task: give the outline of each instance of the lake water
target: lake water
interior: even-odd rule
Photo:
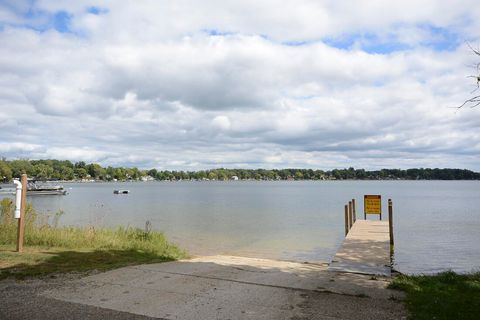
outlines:
[[[394,206],[395,269],[405,273],[429,273],[452,269],[461,273],[480,269],[480,181],[298,181],[258,182],[254,181],[180,182],[116,183],[64,183],[69,192],[68,196],[30,196],[29,200],[39,212],[55,212],[61,209],[66,213],[60,220],[64,225],[84,225],[107,226],[126,225],[144,227],[146,220],[151,221],[154,229],[164,231],[169,238],[193,254],[224,254],[304,261],[330,261],[344,237],[344,204],[354,197],[357,202],[357,216],[362,216],[363,194],[381,194],[385,214],[387,198],[392,198]],[[129,189],[130,195],[113,195],[113,189]]]

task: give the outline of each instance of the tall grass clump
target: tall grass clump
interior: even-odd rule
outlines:
[[[141,252],[170,260],[178,259],[186,256],[185,252],[167,240],[163,233],[152,231],[148,221],[145,229],[126,227],[119,227],[115,229],[97,228],[93,226],[82,227],[58,226],[58,221],[64,213],[60,211],[52,215],[42,214],[37,213],[31,205],[27,203],[25,217],[25,232],[24,245],[51,248],[59,248],[73,250],[116,250]],[[17,228],[17,221],[14,217],[14,204],[11,199],[5,198],[0,203],[0,245],[12,245],[16,244]]]

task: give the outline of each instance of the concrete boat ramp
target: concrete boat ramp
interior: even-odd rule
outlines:
[[[405,317],[405,311],[398,299],[402,297],[400,292],[385,289],[388,278],[360,274],[328,271],[328,264],[303,263],[229,256],[209,256],[180,261],[127,267],[65,283],[61,288],[52,289],[41,294],[45,298],[124,312],[128,314],[164,319],[377,319],[399,319]]]
[[[350,227],[344,242],[330,264],[293,262],[230,256],[210,256],[172,262],[127,267],[69,282],[62,287],[44,292],[43,297],[86,306],[92,306],[105,310],[115,310],[126,314],[165,319],[335,319],[398,319],[405,318],[406,313],[401,303],[402,293],[386,289],[391,272],[390,261],[390,239],[388,222],[357,220]]]

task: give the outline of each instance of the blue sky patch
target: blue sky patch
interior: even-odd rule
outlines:
[[[395,41],[380,42],[372,41],[368,41],[361,45],[362,50],[368,53],[375,54],[389,54],[394,52],[405,51],[409,50],[414,48],[412,46],[401,42]]]
[[[233,32],[232,32],[216,30],[217,29],[204,29],[206,30],[202,30],[210,36],[227,36],[237,34]]]
[[[88,6],[87,11],[88,13],[96,15],[106,14],[110,11],[106,8],[104,8],[93,6],[89,7]]]
[[[377,54],[387,54],[398,51],[404,51],[412,48],[410,45],[397,41],[392,37],[388,37],[388,39],[380,39],[376,34],[370,33],[363,34],[348,34],[340,37],[324,39],[324,43],[328,45],[336,48],[348,50],[353,48],[354,46],[368,53]]]
[[[457,34],[445,28],[438,27],[431,25],[422,25],[421,28],[428,31],[432,36],[430,40],[424,42],[424,46],[425,45],[432,48],[437,51],[449,51],[454,50],[463,42]]]
[[[37,8],[34,1],[30,1],[28,6],[22,8],[6,4],[0,3],[0,6],[5,6],[10,11],[22,19],[23,23],[2,23],[0,20],[0,25],[4,26],[8,25],[17,28],[24,28],[33,30],[37,32],[45,32],[53,29],[61,33],[68,33],[77,34],[71,28],[71,21],[74,15],[64,10],[52,12]]]
[[[60,11],[54,14],[52,20],[54,30],[55,29],[59,32],[64,33],[71,32],[70,27],[70,21],[72,17],[73,16],[65,11]]]
[[[360,35],[351,34],[347,34],[339,37],[329,37],[324,39],[323,42],[328,45],[339,49],[350,49],[353,45],[356,39],[360,37]]]
[[[425,39],[421,39],[418,43],[409,43],[401,41],[398,34],[401,28],[407,26],[398,26],[394,28],[388,34],[366,33],[356,33],[346,34],[336,37],[325,38],[323,42],[328,45],[336,48],[348,50],[354,47],[369,53],[376,54],[387,54],[395,52],[415,49],[417,47],[427,47],[437,51],[448,51],[455,50],[462,42],[457,34],[445,28],[438,27],[428,24],[419,24],[413,28],[412,32],[416,29],[424,32],[429,36]]]

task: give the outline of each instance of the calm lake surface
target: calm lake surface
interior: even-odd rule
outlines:
[[[395,268],[403,273],[429,273],[452,269],[459,272],[466,272],[480,269],[480,181],[294,181],[258,182],[254,181],[204,182],[178,182],[84,183],[64,183],[69,192],[68,196],[32,196],[28,198],[39,212],[49,213],[63,210],[65,214],[60,221],[65,225],[88,225],[112,227],[119,225],[144,227],[147,220],[151,221],[154,229],[164,231],[169,238],[193,254],[225,254],[305,261],[330,261],[344,237],[344,204],[351,198],[357,199],[357,216],[363,217],[363,194],[382,194],[383,212],[387,212],[386,204],[388,198],[392,198],[394,206]],[[113,189],[129,189],[130,195],[113,195]]]

